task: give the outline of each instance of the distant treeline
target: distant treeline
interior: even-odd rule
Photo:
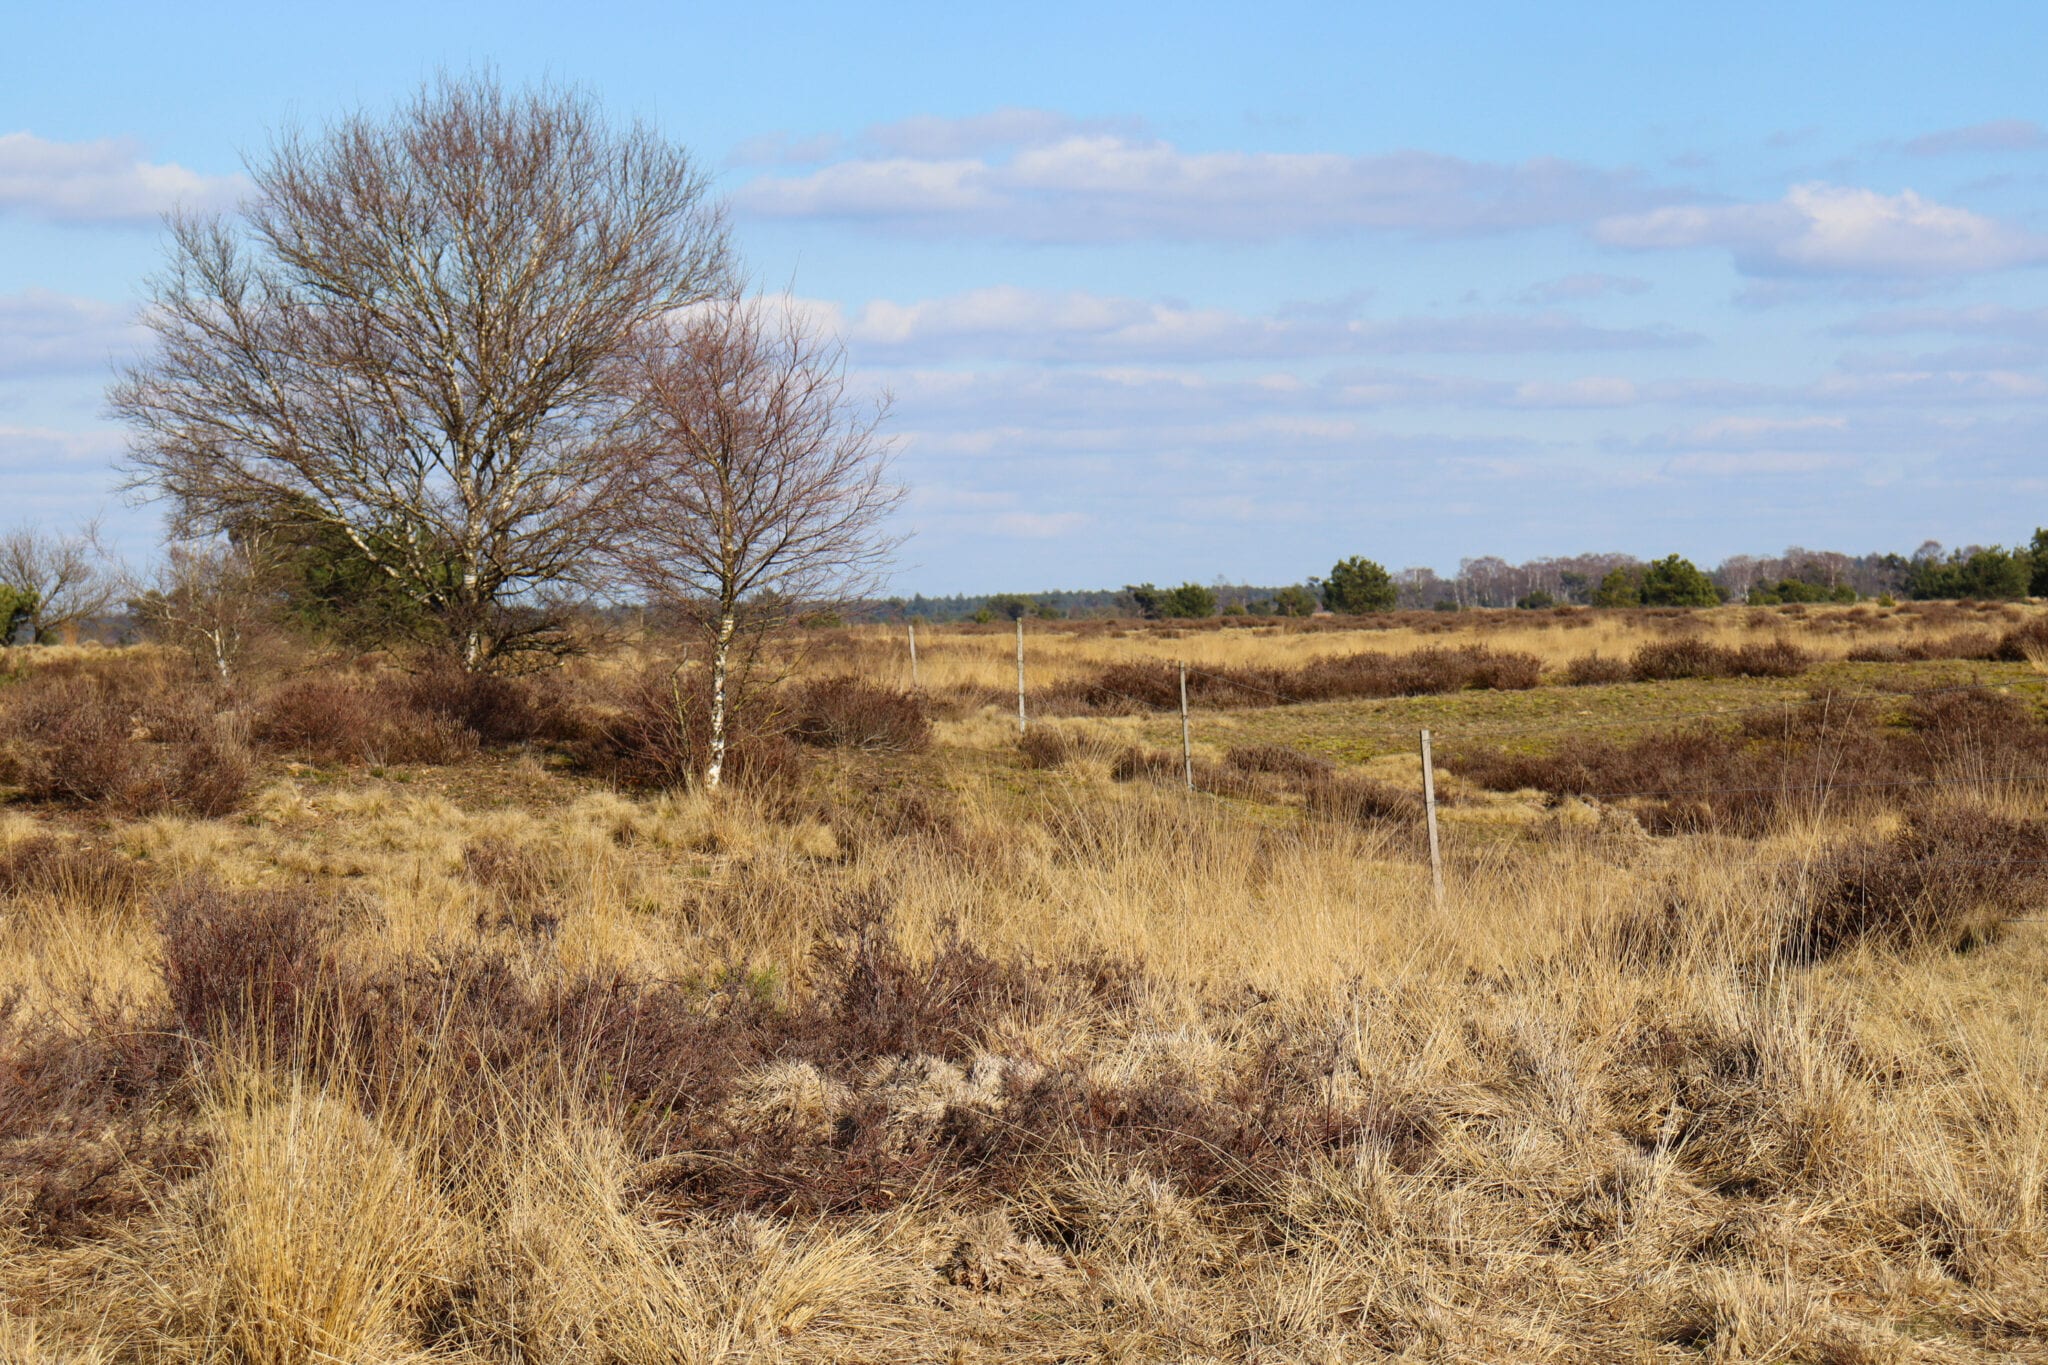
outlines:
[[[1204,617],[1214,615],[1305,615],[1317,610],[1447,610],[1554,606],[1705,605],[1724,603],[1850,602],[1878,598],[2007,600],[2048,595],[2048,528],[2020,547],[1970,545],[1953,551],[1929,540],[1909,555],[1886,551],[1857,555],[1794,546],[1775,556],[1736,555],[1705,571],[1676,555],[1650,562],[1619,552],[1536,558],[1519,564],[1491,556],[1464,559],[1453,577],[1422,566],[1390,572],[1363,556],[1342,561],[1323,576],[1281,586],[1188,583],[1163,589],[1148,583],[1115,588],[887,598],[858,614],[871,618],[951,622],[1018,618]]]

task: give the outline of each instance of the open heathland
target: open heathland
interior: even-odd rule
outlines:
[[[226,692],[169,652],[38,646],[6,655],[0,703],[0,1362],[1236,1361],[2048,1361],[2048,618],[2021,605],[1917,605],[1429,614],[1284,622],[1028,623],[1022,733],[1012,626],[921,628],[916,682],[901,626],[805,631],[773,665],[782,680],[736,717],[724,790],[702,791],[704,672],[659,638],[633,638],[531,677],[476,677],[392,659],[276,656]],[[1433,736],[1445,894],[1433,897],[1417,740]]]

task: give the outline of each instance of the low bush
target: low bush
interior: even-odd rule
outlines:
[[[1457,649],[1428,648],[1400,655],[1370,651],[1312,661],[1294,669],[1220,666],[1187,672],[1187,693],[1190,704],[1213,709],[1241,709],[1275,704],[1449,693],[1469,689],[1526,690],[1540,684],[1542,664],[1534,655],[1469,646]],[[1055,707],[1114,714],[1143,710],[1175,710],[1180,704],[1180,679],[1176,667],[1164,664],[1127,663],[1107,666],[1088,678],[1063,682],[1049,690]]]
[[[262,699],[257,707],[253,731],[258,743],[318,763],[443,765],[459,762],[478,751],[477,734],[456,718],[415,709],[406,695],[411,685],[377,686],[338,679],[302,678],[281,685]]]
[[[1735,676],[1772,677],[1796,677],[1812,665],[1810,655],[1785,639],[1749,643],[1734,649],[1691,637],[1647,644],[1639,648],[1630,661],[1629,671],[1635,681],[1664,681],[1685,678],[1719,678]]]
[[[1999,661],[2012,662],[2048,662],[2048,615],[2036,616],[2003,635],[1991,653],[1991,657]]]
[[[2031,707],[2003,694],[1973,688],[1938,692],[1907,699],[1898,725],[1883,725],[1874,706],[1821,693],[1795,706],[1749,716],[1734,730],[1695,726],[1652,734],[1625,744],[1573,736],[1546,753],[1530,754],[1483,747],[1450,751],[1443,760],[1450,769],[1491,790],[1536,789],[1558,798],[1573,796],[1630,805],[1650,833],[1721,832],[1748,835],[1762,834],[1787,809],[1812,810],[1823,804],[1899,806],[1930,788],[1953,784],[1993,788],[2006,781],[2048,782],[2048,729]]]
[[[173,1019],[185,1036],[210,1042],[231,1038],[259,1039],[279,1058],[305,1037],[307,1022],[304,1012],[318,1001],[317,985],[338,920],[334,907],[305,888],[231,890],[210,879],[196,879],[169,888],[159,906],[163,972]]]
[[[2002,648],[2002,638],[1987,631],[1967,630],[1932,639],[1923,639],[1906,642],[1876,642],[1855,646],[1845,656],[1850,662],[1899,663],[1956,660],[1985,660],[1995,657]]]
[[[1227,751],[1225,761],[1228,766],[1244,772],[1271,774],[1299,781],[1318,780],[1335,772],[1335,764],[1328,758],[1277,745],[1233,746]]]
[[[1822,960],[1865,942],[1900,948],[1931,946],[1961,950],[1991,939],[2018,909],[2037,904],[2048,885],[2048,821],[2011,819],[1984,810],[1922,810],[1894,837],[1834,852],[1801,879],[1808,891],[1779,948],[1784,957],[1803,962]]]
[[[931,722],[924,702],[917,695],[883,687],[852,676],[819,679],[796,686],[790,700],[790,735],[797,741],[819,747],[848,748],[870,753],[920,752],[930,746]]]
[[[1600,685],[1630,681],[1634,674],[1628,660],[1607,658],[1595,653],[1574,658],[1566,665],[1565,676],[1566,683],[1573,686]]]
[[[414,672],[388,689],[411,712],[465,728],[485,745],[512,745],[542,741],[568,741],[585,737],[555,674],[521,678],[489,673],[476,673],[445,665]]]
[[[710,756],[709,683],[701,674],[680,674],[658,665],[625,684],[594,748],[598,764],[623,786],[641,790],[681,790],[700,783]],[[723,779],[757,792],[787,795],[800,783],[805,767],[801,752],[763,697],[729,713]]]
[[[231,813],[245,801],[253,783],[253,766],[228,717],[213,713],[205,694],[135,696],[90,674],[40,679],[8,708],[14,774],[29,799],[74,804],[128,816],[176,813],[211,819]]]
[[[1807,652],[1783,637],[1768,641],[1747,643],[1733,650],[1729,657],[1730,675],[1742,677],[1793,677],[1801,675],[1812,666],[1813,659]]]

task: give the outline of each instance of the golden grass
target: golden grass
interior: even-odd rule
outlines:
[[[2033,606],[1991,605],[1976,613],[1865,606],[1773,610],[1733,606],[1680,613],[1478,611],[1418,626],[1336,628],[1262,625],[1196,628],[1156,622],[1109,629],[1098,624],[1031,620],[1025,623],[1027,688],[1079,678],[1116,661],[1186,662],[1194,669],[1247,666],[1296,668],[1312,660],[1368,651],[1399,653],[1473,643],[1537,656],[1551,672],[1587,654],[1625,660],[1643,645],[1670,638],[1675,631],[1728,647],[1786,637],[1822,660],[1840,659],[1860,645],[1915,644],[1978,631],[2002,632],[2039,613]],[[932,693],[984,690],[1015,692],[1015,636],[1003,627],[927,625],[917,629],[918,681]],[[901,626],[863,626],[844,632],[844,642],[819,648],[818,665],[843,666],[893,686],[911,686],[908,641]]]
[[[146,1205],[69,1240],[37,1230],[22,1138],[1,1138],[0,1361],[442,1362],[967,1360],[1980,1361],[2048,1358],[2048,929],[2025,922],[1969,954],[1868,948],[1799,968],[1768,953],[1794,910],[1798,869],[1873,825],[1823,808],[1750,841],[1708,835],[1654,839],[1592,807],[1465,791],[1446,813],[1448,901],[1436,909],[1411,830],[1307,820],[1295,806],[1112,782],[1099,756],[1036,773],[1015,760],[1013,722],[996,706],[942,720],[933,755],[893,764],[833,759],[808,807],[698,794],[637,799],[588,786],[545,808],[491,808],[362,774],[277,773],[243,817],[83,829],[164,876],[332,888],[346,909],[335,951],[356,969],[502,951],[535,984],[621,971],[645,980],[706,981],[742,966],[791,1004],[815,983],[816,947],[851,902],[878,893],[911,956],[926,961],[955,941],[1038,969],[1108,958],[1135,971],[1128,997],[987,1014],[969,1055],[767,1060],[733,1079],[719,1130],[829,1145],[844,1125],[872,1122],[908,1153],[968,1113],[997,1132],[1032,1133],[1030,1078],[1062,1075],[1114,1106],[1150,1095],[1252,1115],[1294,1066],[1328,1113],[1362,1117],[1371,1136],[1274,1159],[1217,1155],[1221,1184],[1192,1180],[1168,1150],[1079,1140],[989,1187],[916,1180],[883,1207],[783,1214],[664,1194],[667,1173],[729,1158],[641,1145],[648,1115],[504,1077],[504,1102],[485,1118],[448,1107],[445,1080],[478,1064],[434,1037],[401,1092],[365,1099],[346,1060],[319,1068],[252,1049],[194,1058],[189,1122],[199,1156],[159,1170]],[[161,1009],[159,949],[145,909],[13,894],[0,901],[0,991],[80,1037],[105,1021],[77,1008],[90,995],[132,1021]],[[1041,637],[1048,672],[1132,656],[1271,663],[1364,647],[1408,649],[1442,637],[1226,634]],[[1000,685],[1007,636],[919,634],[929,686]],[[1625,653],[1634,625],[1487,634],[1497,647]],[[1621,930],[1680,905],[1659,954],[1618,952]],[[2038,818],[2039,794],[1990,783],[1952,797]],[[896,789],[915,789],[944,819],[878,815]],[[1140,719],[1071,721],[1107,745],[1143,732]],[[27,838],[45,823],[6,815],[0,845]],[[1731,641],[1753,629],[1733,610],[1709,627]],[[1411,783],[1414,759],[1390,756],[1380,775]],[[486,852],[515,869],[495,883],[476,871]]]

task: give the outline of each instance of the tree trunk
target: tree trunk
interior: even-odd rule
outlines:
[[[712,666],[712,692],[710,718],[710,749],[705,778],[706,790],[717,790],[721,784],[727,748],[727,702],[728,656],[736,625],[735,613],[728,607],[721,615],[713,652]]]

